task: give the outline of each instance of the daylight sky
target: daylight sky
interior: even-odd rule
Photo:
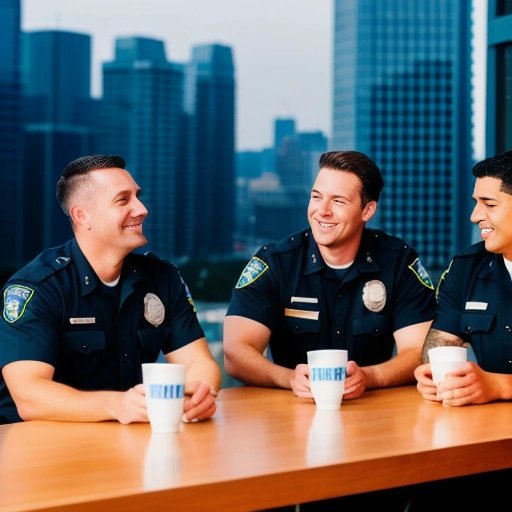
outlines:
[[[192,46],[198,44],[223,43],[234,48],[237,83],[237,149],[262,149],[272,144],[273,120],[277,117],[295,117],[299,131],[323,130],[329,137],[331,129],[333,7],[332,0],[27,0],[23,0],[22,25],[25,30],[58,28],[93,34],[93,96],[101,95],[101,63],[112,59],[115,37],[135,35],[155,37],[165,41],[168,60],[183,62],[190,60]],[[476,57],[479,75],[482,76],[485,35],[484,0],[476,0],[478,12],[474,19],[478,44]],[[480,79],[476,85],[476,111],[475,154],[480,157],[483,153],[483,90]]]

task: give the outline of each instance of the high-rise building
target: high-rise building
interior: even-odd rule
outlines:
[[[487,66],[487,99],[486,150],[488,156],[501,152],[512,149],[512,0],[489,0],[488,7],[488,43]]]
[[[335,0],[333,149],[362,151],[374,159],[383,172],[385,185],[374,224],[393,234],[401,236],[417,249],[423,261],[435,277],[447,265],[452,255],[470,243],[471,175],[472,156],[471,55],[471,1],[449,0]]]
[[[2,56],[0,60],[0,215],[3,220],[0,229],[0,238],[3,242],[0,249],[0,273],[2,278],[16,268],[21,265],[22,240],[20,234],[22,219],[21,214],[23,207],[20,195],[22,184],[21,168],[22,162],[21,101],[20,66],[20,0],[0,0],[0,46],[2,50]]]
[[[149,215],[144,225],[145,233],[149,241],[149,248],[160,257],[171,258],[180,253],[178,236],[184,228],[182,224],[181,197],[185,192],[185,159],[183,97],[183,66],[167,60],[164,41],[143,37],[125,37],[116,39],[114,60],[103,64],[103,97],[101,111],[101,134],[99,141],[101,152],[120,155],[126,160],[128,168],[143,191],[142,199],[149,211]]]
[[[182,239],[180,245],[183,255],[210,256],[224,256],[233,252],[235,189],[235,94],[236,89],[233,57],[230,47],[217,44],[197,46],[193,48],[192,58],[187,70],[185,97],[185,104],[188,125],[187,184],[183,198],[182,208],[185,213],[181,228]]]
[[[89,115],[93,101],[90,96],[91,78],[91,35],[57,30],[42,30],[23,33],[22,62],[24,154],[23,177],[23,261],[29,260],[44,248],[60,244],[72,236],[70,223],[59,207],[55,197],[56,183],[64,166],[72,160],[92,152],[94,139],[94,121]]]
[[[87,113],[91,87],[91,36],[87,34],[57,30],[40,30],[23,33],[23,88],[25,107],[25,122],[77,125],[85,126],[84,117]]]

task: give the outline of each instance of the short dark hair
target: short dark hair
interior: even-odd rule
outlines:
[[[383,187],[384,183],[380,170],[374,161],[361,152],[353,151],[333,151],[322,154],[319,160],[319,165],[320,169],[325,168],[343,171],[352,173],[359,177],[362,185],[361,194],[361,202],[363,207],[371,201],[378,201]]]
[[[115,168],[124,169],[126,164],[122,157],[111,155],[90,155],[78,158],[69,163],[63,170],[56,187],[56,197],[64,213],[69,216],[69,210],[68,201],[71,194],[79,184],[84,184],[88,179],[89,172],[100,169]]]
[[[478,178],[490,177],[498,179],[502,181],[501,190],[507,194],[512,195],[512,151],[507,151],[485,159],[474,165],[472,172],[475,177]]]

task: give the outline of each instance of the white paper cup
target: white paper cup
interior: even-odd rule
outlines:
[[[142,363],[143,383],[145,387],[147,408],[151,428],[153,433],[178,432],[180,427],[183,411],[185,379],[185,365],[164,363]]]
[[[310,374],[309,379],[310,386],[316,406],[318,410],[335,410],[340,408],[343,394],[346,374],[346,369],[348,358],[348,354],[346,350],[322,350],[308,351],[307,355]]]
[[[447,373],[458,370],[467,360],[467,350],[465,347],[455,346],[441,346],[432,348],[428,352],[429,360],[431,365],[433,382],[437,385],[440,382],[444,380]]]

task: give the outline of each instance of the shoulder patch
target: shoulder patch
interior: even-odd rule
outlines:
[[[4,292],[4,302],[3,317],[8,323],[13,323],[22,317],[26,309],[27,305],[34,293],[34,289],[20,285],[9,285]]]
[[[439,298],[440,288],[446,276],[449,272],[451,268],[453,261],[453,259],[452,259],[447,269],[444,270],[440,277],[438,284],[436,288],[436,300]]]
[[[422,284],[428,288],[434,290],[434,287],[431,279],[428,273],[422,264],[419,258],[416,258],[408,267],[415,275]]]
[[[261,276],[269,267],[264,261],[257,257],[253,257],[246,266],[242,272],[238,281],[235,287],[237,289],[239,289],[249,285]]]

